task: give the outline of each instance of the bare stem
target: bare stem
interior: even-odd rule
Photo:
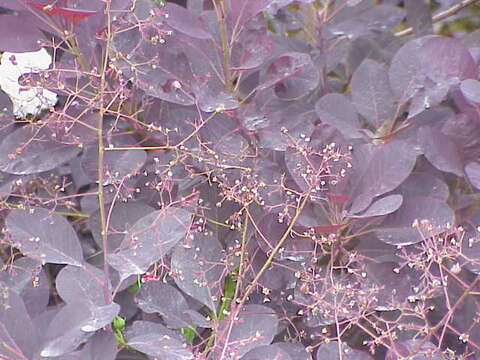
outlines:
[[[112,301],[109,286],[109,268],[107,260],[108,250],[108,236],[107,221],[104,200],[104,152],[103,127],[103,120],[106,110],[103,100],[105,90],[107,85],[106,78],[106,72],[108,64],[108,50],[110,46],[111,36],[110,2],[111,0],[107,0],[105,10],[107,18],[107,29],[105,49],[101,72],[101,77],[99,95],[101,97],[97,127],[98,147],[98,198],[100,217],[101,235],[102,239],[104,263],[104,282],[103,286],[105,302],[109,303]]]
[[[232,91],[233,89],[233,84],[232,77],[230,69],[230,48],[228,40],[227,26],[225,16],[226,18],[226,13],[225,4],[224,0],[215,0],[214,3],[218,21],[219,21],[220,31],[221,44],[223,55],[223,64],[225,87],[227,90]]]
[[[454,5],[448,9],[432,17],[432,22],[435,23],[439,22],[449,17],[454,15],[462,9],[479,1],[480,0],[464,0]],[[414,28],[410,27],[408,28],[403,30],[395,33],[395,36],[404,36],[409,35],[413,33],[413,29]]]

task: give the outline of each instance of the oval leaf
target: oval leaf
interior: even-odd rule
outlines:
[[[178,329],[191,326],[192,322],[188,315],[184,314],[189,310],[189,306],[181,292],[172,286],[168,284],[156,281],[150,281],[142,285],[139,295],[138,293],[136,300],[138,307],[147,313],[159,313],[164,319],[167,325]]]
[[[356,70],[353,75],[351,83],[353,102],[359,113],[369,121],[374,126],[379,127],[385,121],[395,116],[396,108],[386,69],[376,62],[367,58]]]
[[[205,305],[211,310],[216,313],[218,302],[222,295],[222,287],[225,268],[221,264],[224,257],[223,249],[215,238],[198,233],[196,233],[192,241],[176,247],[172,255],[171,265],[173,269],[180,272],[180,275],[175,277],[175,282],[180,289]]]
[[[113,267],[121,274],[121,278],[124,279],[133,274],[144,274],[152,264],[158,261],[170,251],[185,235],[190,227],[191,219],[191,213],[181,208],[169,207],[168,208],[156,211],[149,214],[137,221],[125,236],[120,249],[116,252],[108,255],[108,262]]]
[[[187,349],[178,332],[173,331],[160,324],[146,321],[136,321],[126,335],[128,345],[148,355],[164,360],[186,360],[193,359],[193,355],[190,350]]]
[[[265,359],[286,360],[294,360],[289,355],[289,354],[279,347],[272,345],[266,345],[264,346],[257,347],[251,350],[242,357],[241,360],[252,360]]]
[[[399,209],[402,204],[403,200],[402,195],[397,194],[393,194],[380,199],[376,201],[364,212],[359,215],[351,215],[350,218],[365,218],[377,216],[381,216],[389,214]]]
[[[229,355],[232,359],[239,359],[245,354],[252,350],[261,346],[270,344],[277,332],[278,323],[278,319],[274,311],[263,305],[245,305],[238,315],[238,319],[233,319],[231,315],[221,323],[218,336],[220,348],[224,349],[224,353]],[[219,352],[214,352],[212,360],[220,357]]]
[[[70,143],[62,143],[59,135],[51,132],[44,127],[40,129],[30,126],[24,126],[11,133],[0,145],[0,170],[11,174],[24,175],[38,173],[53,169],[58,166],[75,157],[81,150]]]
[[[441,171],[448,172],[461,176],[463,176],[462,162],[463,162],[456,145],[452,140],[438,129],[428,126],[424,126],[419,129],[418,135],[419,141],[422,145],[424,154],[431,164]]]
[[[64,217],[53,214],[43,208],[38,208],[30,213],[20,210],[12,210],[7,217],[6,221],[7,229],[11,235],[13,240],[21,251],[25,255],[46,263],[68,264],[78,266],[82,265],[83,259],[82,250],[76,233],[70,224]]]
[[[320,120],[324,123],[332,126],[339,130],[346,138],[357,138],[362,136],[359,132],[360,125],[355,107],[352,104],[343,94],[327,94],[320,99],[316,104],[315,108]]]
[[[408,198],[404,197],[403,203],[399,210],[394,213],[387,216],[379,230],[375,232],[379,239],[384,242],[393,245],[410,245],[423,241],[423,236],[418,229],[411,227],[417,221],[428,220],[433,224],[431,232],[429,232],[429,236],[435,236],[444,231],[444,226],[449,223],[452,224],[455,222],[455,216],[453,211],[444,200],[439,200],[431,197],[421,196]]]
[[[17,293],[0,283],[0,290],[2,294],[0,297],[0,342],[3,344],[0,347],[0,358],[19,360],[28,359],[32,359],[34,350],[37,346],[36,341],[38,337],[32,322],[28,314],[23,301]]]
[[[83,299],[94,305],[104,305],[105,301],[103,293],[103,273],[100,269],[85,263],[82,267],[70,266],[64,267],[58,274],[55,282],[57,291],[61,298],[67,303],[72,303],[78,301],[78,299]]]
[[[317,68],[313,63],[310,55],[296,52],[283,54],[274,60],[267,68],[264,74],[262,83],[259,88],[264,89],[274,86],[275,94],[280,98],[286,100],[293,100],[305,95],[317,87],[320,78]]]
[[[189,36],[200,39],[209,39],[211,36],[205,29],[203,25],[198,18],[194,17],[191,12],[186,9],[185,8],[173,3],[167,3],[163,8],[168,16],[165,20],[168,25],[172,27],[172,28]]]
[[[480,81],[473,79],[468,79],[463,81],[460,85],[460,89],[464,97],[470,102],[474,104],[480,104]]]
[[[374,360],[368,353],[350,348],[346,343],[342,343],[335,341],[331,341],[321,345],[317,350],[317,359],[342,360]]]
[[[467,164],[465,168],[465,172],[468,178],[472,185],[476,187],[478,189],[480,189],[480,164],[477,162],[471,162]]]

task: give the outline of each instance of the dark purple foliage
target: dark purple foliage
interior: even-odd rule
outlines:
[[[205,0],[170,1],[144,0],[0,0],[0,65],[13,65],[20,57],[2,55],[44,49],[53,57],[49,69],[21,75],[19,92],[49,90],[58,95],[58,102],[24,118],[16,117],[18,102],[6,86],[0,92],[0,354],[2,360],[125,360],[129,359],[190,360],[472,360],[480,358],[480,32],[462,33],[461,23],[478,24],[474,1],[380,0]]]

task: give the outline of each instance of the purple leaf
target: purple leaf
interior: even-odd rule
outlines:
[[[419,340],[410,340],[398,341],[394,341],[392,344],[385,357],[385,360],[400,360],[403,358],[410,358],[413,360],[445,360],[444,352],[432,343],[428,341],[426,343],[425,339]]]
[[[346,141],[336,128],[326,124],[321,124],[316,126],[314,131],[308,139],[305,139],[305,144],[298,143],[303,146],[300,148],[292,146],[286,149],[285,154],[285,161],[287,169],[295,182],[302,190],[306,191],[311,187],[326,188],[322,184],[322,180],[326,185],[327,179],[325,176],[326,166],[330,167],[330,173],[334,174],[347,164],[342,161],[325,161],[325,154],[322,150],[334,143],[333,149],[346,153]],[[306,151],[302,151],[303,147]]]
[[[433,81],[437,83],[447,83],[456,84],[465,79],[478,77],[478,72],[477,67],[468,49],[457,40],[453,38],[434,36],[427,39],[420,49],[419,57],[421,61],[421,66],[426,75]]]
[[[259,105],[261,108],[244,119],[250,126],[261,128],[258,130],[260,141],[260,147],[280,151],[285,151],[287,147],[292,145],[290,139],[282,133],[282,128],[286,128],[290,137],[297,138],[302,137],[309,138],[314,130],[314,122],[318,120],[312,105],[308,103],[300,101],[292,101],[288,102],[277,98],[272,98],[271,94],[267,93],[265,97],[259,100]]]
[[[467,48],[455,39],[436,36],[426,36],[422,38],[411,40],[401,48],[393,58],[389,73],[392,89],[398,100],[402,103],[415,96],[417,104],[415,114],[423,108],[427,108],[439,103],[446,95],[450,87],[456,85],[461,81],[468,78],[475,78],[478,74],[475,63]]]
[[[396,108],[392,92],[390,86],[387,72],[384,67],[372,60],[366,59],[356,70],[353,75],[351,82],[352,94],[353,102],[359,113],[375,126],[378,127],[386,120],[393,118],[396,112]]]
[[[425,35],[433,33],[432,18],[432,14],[429,8],[429,4],[424,0],[406,0],[404,5],[407,12],[406,17],[407,22],[409,26],[413,28],[414,34],[418,36]]]
[[[283,54],[271,62],[266,69],[261,80],[260,90],[274,87],[275,93],[279,98],[286,100],[292,100],[297,99],[307,94],[317,87],[320,78],[317,67],[313,63],[310,55],[304,53],[294,52]]]
[[[342,302],[348,303],[355,300],[354,294],[362,291],[362,283],[355,282],[355,279],[347,274],[342,274],[338,272],[333,272],[330,278],[330,274],[321,276],[320,274],[318,281],[312,282],[301,278],[296,282],[294,290],[294,302],[299,305],[305,310],[303,315],[302,323],[309,328],[334,324],[339,321],[343,321],[351,318],[356,308],[356,304],[351,305],[347,308],[334,309],[335,304]],[[334,286],[338,286],[339,291],[332,291]],[[353,294],[347,289],[355,289]]]
[[[115,303],[111,303],[106,305],[100,306],[89,306],[89,312],[85,316],[84,322],[81,327],[81,330],[87,332],[94,332],[106,326],[111,323],[114,317],[117,316],[120,310],[120,306]]]
[[[3,116],[7,116],[11,117],[13,114],[13,105],[11,100],[7,94],[3,91],[0,88],[0,120],[1,120]]]
[[[11,266],[5,268],[5,270],[0,272],[0,281],[7,286],[18,293],[22,298],[28,313],[32,318],[35,316],[44,312],[48,305],[50,294],[50,281],[42,267],[41,262],[32,259],[27,257],[23,257],[15,260]]]
[[[46,40],[40,29],[34,25],[38,23],[38,19],[27,11],[19,11],[9,15],[0,15],[0,32],[2,35],[0,38],[0,52],[28,52],[40,50],[39,40]],[[14,3],[17,2],[13,0],[8,3]],[[28,27],[24,25],[28,23]]]
[[[139,308],[148,313],[160,313],[168,326],[178,329],[192,326],[192,322],[188,315],[184,314],[189,310],[189,305],[180,291],[168,284],[157,281],[150,281],[142,285],[140,292],[136,298],[136,302]]]
[[[176,284],[183,291],[206,306],[215,313],[219,301],[222,295],[221,293],[225,274],[225,269],[222,265],[222,260],[224,256],[223,250],[220,244],[215,238],[199,233],[195,233],[193,240],[185,240],[184,244],[179,244],[175,249],[172,255],[171,267],[181,273],[174,278]]]
[[[153,3],[141,0],[135,2],[135,9],[127,14],[112,42],[115,67],[119,70],[137,86],[151,96],[186,106],[196,104],[197,100],[203,96],[202,101],[204,107],[221,108],[222,102],[229,97],[219,91],[223,88],[223,72],[221,68],[221,61],[217,51],[210,51],[211,41],[193,38],[178,32],[166,36],[166,31],[160,26],[166,19],[158,13],[158,9]],[[203,95],[203,91],[208,91],[207,95]],[[140,31],[145,27],[149,30]],[[231,103],[224,106],[231,107]]]
[[[10,196],[12,192],[15,181],[19,181],[18,180],[20,176],[15,175],[11,174],[5,173],[0,172],[0,199],[4,200]]]
[[[462,243],[462,255],[469,259],[468,260],[464,267],[476,274],[480,274],[480,226],[477,225],[480,224],[480,212],[477,211],[469,216],[468,221],[465,227],[465,231]]]
[[[277,246],[278,242],[282,237],[288,227],[288,224],[279,222],[277,216],[273,214],[267,214],[258,221],[256,236],[255,235],[257,242],[264,252],[268,254]],[[279,260],[304,261],[310,256],[314,248],[314,244],[309,238],[297,236],[292,233],[286,239],[282,247],[283,248],[282,252],[278,253],[275,258]]]
[[[422,88],[426,77],[421,65],[421,60],[418,55],[422,45],[431,37],[426,37],[411,40],[399,49],[392,60],[389,72],[389,76],[391,88],[397,100],[401,103],[406,102]]]
[[[8,9],[15,10],[25,10],[26,8],[26,3],[25,5],[26,0],[14,0],[16,1],[8,0],[0,0],[0,6]]]
[[[426,196],[439,200],[443,201],[447,201],[450,194],[449,189],[446,183],[430,172],[426,171],[422,172],[418,171],[414,171],[410,176],[401,186],[401,190],[400,192],[409,197]]]
[[[258,282],[272,290],[277,290],[281,291],[285,289],[291,288],[296,281],[295,275],[291,270],[301,266],[301,262],[295,262],[288,260],[276,261],[264,272]],[[259,249],[252,248],[253,255],[251,257],[251,261],[252,265],[249,272],[246,275],[246,280],[251,281],[264,265],[268,257],[264,252]],[[255,241],[250,245],[256,246]]]
[[[433,224],[433,228],[429,236],[434,236],[443,232],[446,224],[453,224],[455,221],[455,216],[453,211],[444,200],[440,200],[426,196],[408,197],[404,195],[404,200],[400,209],[394,213],[387,216],[380,229],[375,232],[381,241],[390,244],[398,246],[399,245],[403,246],[417,243],[423,240],[423,236],[418,229],[411,227],[417,221],[428,220]]]
[[[365,145],[354,148],[353,172],[351,176],[358,181],[354,191],[353,202],[351,206],[350,213],[358,213],[366,209],[374,198],[393,190],[399,186],[410,174],[414,167],[416,162],[417,152],[410,143],[399,140],[394,140],[387,143],[378,145]]]
[[[230,165],[242,165],[245,160],[245,155],[248,153],[249,147],[247,140],[243,135],[234,118],[230,117],[224,114],[218,114],[212,118],[201,128],[200,133],[203,144],[209,146],[215,153],[214,157],[216,156],[222,159],[223,163]]]
[[[386,215],[392,213],[400,208],[403,201],[403,196],[396,194],[392,195],[386,196],[376,201],[371,205],[370,205],[368,209],[360,214],[351,215],[348,217],[355,218],[367,218],[377,216],[381,216]]]
[[[177,144],[190,134],[194,129],[194,124],[198,117],[198,111],[194,106],[189,107],[163,101],[157,98],[146,98],[144,114],[145,119],[144,121],[147,126],[151,124],[156,127],[160,126],[172,129],[177,128],[178,131],[168,133],[168,137],[164,132],[154,132],[150,134],[151,137],[160,143],[165,143],[168,141],[173,145]],[[192,120],[179,122],[179,117],[180,118]]]
[[[235,38],[245,25],[249,22],[260,13],[265,10],[270,4],[274,0],[246,0],[242,1],[231,1],[232,6],[231,11],[232,17],[233,37]]]
[[[292,360],[312,360],[312,359],[311,355],[301,343],[291,342],[277,342],[279,343],[274,343],[272,346],[280,348],[288,354]]]
[[[371,360],[373,359],[368,353],[350,348],[346,343],[334,341],[330,341],[330,342],[322,344],[317,350],[316,354],[318,359],[341,360]]]
[[[166,255],[185,235],[189,229],[191,220],[191,213],[181,208],[171,207],[153,212],[143,217],[135,223],[125,236],[121,246],[116,252],[108,255],[108,262],[113,267],[121,274],[121,278],[125,279],[129,276],[135,274],[142,274],[146,272],[151,265]]]
[[[64,306],[55,316],[50,323],[49,327],[45,329],[45,340],[41,349],[41,357],[53,357],[63,355],[73,351],[81,344],[87,341],[88,338],[94,334],[93,332],[85,332],[81,330],[81,328],[85,322],[85,319],[89,311],[89,308],[86,303],[78,302]]]
[[[402,268],[398,271],[393,269],[398,268],[398,263],[394,261],[390,261],[386,255],[387,259],[385,260],[378,256],[372,261],[366,261],[367,266],[366,268],[369,280],[379,288],[379,292],[376,296],[376,304],[375,309],[379,311],[394,311],[399,309],[406,302],[413,298],[416,299],[419,295],[412,289],[416,287],[422,288],[421,281],[417,272],[407,267]],[[391,257],[395,260],[397,258]]]
[[[477,162],[469,162],[465,167],[465,172],[471,184],[477,188],[478,189],[480,189],[480,164]]]
[[[154,208],[146,204],[139,202],[134,202],[130,201],[126,203],[119,202],[112,204],[113,208],[110,218],[107,238],[109,251],[111,252],[119,247],[124,237],[125,232],[133,226],[133,224],[141,218],[153,212]],[[95,241],[100,248],[103,248],[102,237],[100,233],[100,212],[99,210],[90,216],[87,224],[93,236]]]
[[[266,29],[263,28],[259,29],[244,29],[240,37],[236,42],[232,50],[232,62],[231,69],[236,71],[237,70],[242,71],[255,69],[262,65],[271,55],[273,48],[273,43],[269,38]]]
[[[117,346],[117,342],[111,331],[100,331],[102,332],[97,332],[90,338],[85,346],[82,350],[82,356],[85,356],[78,359],[89,360],[115,360],[118,350]]]
[[[467,79],[462,81],[460,85],[460,89],[463,95],[470,103],[475,104],[480,104],[480,81],[479,81],[475,79]]]
[[[315,108],[318,116],[323,123],[333,126],[343,134],[347,138],[358,138],[362,136],[359,131],[360,125],[355,107],[352,104],[344,95],[335,93],[333,94],[328,94],[324,96],[316,103]]]
[[[59,356],[71,352],[93,335],[96,331],[109,324],[118,313],[120,309],[119,305],[115,303],[103,306],[90,306],[78,299],[77,302],[68,304],[61,309],[55,316],[46,330],[46,339],[41,351],[41,356],[48,357]]]
[[[193,355],[190,350],[187,349],[184,341],[179,335],[179,333],[173,331],[160,324],[144,321],[135,321],[130,329],[126,332],[126,338],[129,346],[146,354],[164,360],[188,360],[193,359]]]
[[[409,119],[421,113],[426,110],[434,107],[440,104],[444,100],[448,93],[451,84],[441,83],[435,83],[427,78],[424,82],[423,86],[419,87],[417,92],[413,95],[408,111],[408,119]]]
[[[403,39],[395,36],[391,33],[385,32],[373,33],[360,37],[351,42],[346,39],[342,42],[347,44],[343,46],[350,45],[344,52],[349,52],[345,61],[351,74],[359,67],[361,63],[367,59],[377,62],[384,65],[390,64],[393,57],[398,50],[404,43]],[[346,55],[340,55],[339,57],[329,60],[334,63],[340,61]],[[335,57],[332,52],[332,57]]]
[[[224,91],[222,84],[218,83],[216,85],[212,84],[207,85],[203,84],[199,86],[195,86],[196,91],[198,100],[198,104],[201,110],[208,113],[211,113],[216,111],[233,110],[239,107],[239,103],[236,97],[233,93]]]
[[[250,351],[261,346],[270,344],[277,332],[278,323],[278,319],[274,311],[267,307],[262,305],[247,305],[242,308],[236,320],[230,316],[224,319],[220,325],[219,331],[218,342],[216,349],[212,354],[213,356],[212,360],[221,358],[220,354],[227,354],[233,359],[239,359],[244,355]]]
[[[429,126],[424,126],[420,128],[418,133],[419,141],[422,145],[425,157],[438,169],[446,172],[450,172],[459,176],[463,176],[463,161],[459,153],[455,144],[445,135],[439,130]]]
[[[461,156],[463,161],[467,162],[472,161],[477,161],[480,156],[480,128],[478,125],[478,119],[473,116],[471,116],[464,114],[450,116],[442,127],[442,132],[455,143],[457,150]]]
[[[346,35],[350,39],[371,33],[384,31],[397,25],[405,16],[405,11],[398,7],[386,5],[369,6],[367,9],[348,18],[348,20],[342,22],[331,26],[331,31],[336,35]]]
[[[260,346],[255,348],[251,350],[242,357],[241,360],[256,360],[260,359],[289,360],[294,360],[289,354],[279,347],[274,345],[266,345]]]
[[[38,173],[50,170],[58,166],[75,157],[81,150],[76,146],[74,146],[65,139],[66,142],[62,142],[61,134],[57,134],[49,130],[46,127],[38,128],[26,125],[16,130],[0,143],[0,170],[8,173],[22,175]]]
[[[205,29],[203,25],[199,19],[192,15],[192,13],[183,7],[173,3],[167,3],[163,8],[166,14],[165,22],[175,30],[194,38],[203,39],[208,39],[212,37]]]
[[[53,214],[46,210],[41,208],[36,208],[31,214],[21,210],[12,210],[7,217],[6,221],[7,229],[11,234],[13,242],[17,243],[20,250],[27,256],[31,257],[44,263],[68,264],[77,266],[81,265],[83,261],[82,250],[76,233],[70,224],[64,217]]]
[[[83,299],[92,305],[105,305],[105,301],[103,291],[103,283],[104,279],[103,272],[99,269],[89,264],[85,264],[81,267],[71,266],[70,265],[63,268],[58,274],[56,278],[56,289],[61,298],[67,303],[72,303],[78,301],[78,299]]]
[[[21,298],[17,293],[0,282],[0,288],[2,295],[0,298],[0,341],[2,345],[0,348],[0,357],[11,360],[19,360],[32,359],[37,345],[36,343],[37,335],[34,327],[23,302]]]
[[[130,176],[138,173],[145,163],[147,158],[147,153],[143,150],[134,149],[136,150],[116,151],[107,151],[104,156],[104,185],[108,185],[112,183],[121,181]],[[93,182],[98,178],[98,172],[97,168],[98,160],[98,151],[97,147],[92,145],[93,146],[88,146],[82,155],[82,166],[85,172]]]

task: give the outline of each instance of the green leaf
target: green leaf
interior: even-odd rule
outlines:
[[[113,329],[116,331],[123,331],[125,328],[125,319],[117,315],[118,316],[115,316],[112,322],[113,326]]]
[[[225,316],[225,312],[228,311],[229,308],[234,296],[235,296],[236,282],[235,276],[234,274],[230,274],[225,277],[224,284],[224,295],[221,303],[219,313],[218,320],[222,320]]]
[[[187,327],[181,329],[181,333],[186,337],[189,343],[189,344],[193,344],[193,341],[196,335],[194,329]]]

